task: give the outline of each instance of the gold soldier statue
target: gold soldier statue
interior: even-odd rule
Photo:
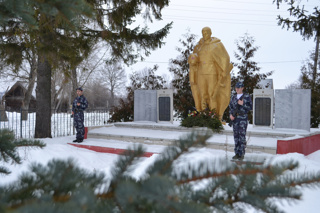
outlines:
[[[193,53],[189,56],[188,61],[190,68],[190,72],[189,74],[192,93],[195,103],[197,111],[202,111],[206,109],[215,109],[221,120],[223,114],[229,103],[231,90],[231,80],[230,73],[233,67],[233,66],[230,62],[230,57],[220,39],[211,36],[212,34],[210,27],[204,27],[202,30],[202,36],[203,36],[195,47]]]

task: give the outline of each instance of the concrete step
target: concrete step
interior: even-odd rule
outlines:
[[[88,134],[88,138],[94,138],[118,140],[132,142],[141,143],[151,145],[153,144],[158,145],[170,145],[185,135],[194,131],[207,131],[207,128],[188,128],[182,127],[176,124],[160,123],[152,123],[128,122],[126,123],[117,123],[101,127],[89,128]],[[266,131],[267,130],[260,131],[248,129],[247,136],[247,146],[246,153],[258,153],[260,152],[272,154],[276,154],[276,147],[277,139],[282,139],[293,136],[296,134],[288,132]],[[211,138],[208,139],[207,147],[209,148],[229,151],[233,152],[234,148],[233,133],[231,128],[225,128],[225,130],[218,134],[214,134]],[[263,141],[263,143],[259,143],[259,141]]]

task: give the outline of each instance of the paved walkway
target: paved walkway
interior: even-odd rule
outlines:
[[[149,122],[123,122],[101,127],[89,128],[87,138],[102,138],[142,143],[147,144],[168,145],[178,140],[182,137],[185,137],[193,131],[206,131],[208,128],[187,128],[179,126],[178,122],[171,123],[165,122],[161,123]],[[277,142],[278,139],[284,140],[308,136],[315,133],[302,130],[282,129],[278,130],[264,127],[253,127],[249,124],[247,132],[247,146],[246,153],[258,153],[260,152],[272,154],[276,154]],[[234,142],[232,132],[232,128],[224,124],[224,131],[218,134],[214,134],[207,140],[209,148],[224,150],[233,152],[234,146]]]

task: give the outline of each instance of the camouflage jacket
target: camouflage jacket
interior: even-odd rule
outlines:
[[[77,96],[73,102],[72,106],[72,110],[74,113],[83,112],[83,110],[85,110],[88,106],[88,102],[86,98],[82,95],[81,96]],[[80,106],[77,105],[77,103],[80,103]]]
[[[238,104],[237,94],[233,95],[230,102],[229,107],[229,113],[239,118],[246,119],[248,118],[248,113],[251,109],[252,111],[252,101],[250,95],[246,93],[243,93],[243,104],[242,106]]]

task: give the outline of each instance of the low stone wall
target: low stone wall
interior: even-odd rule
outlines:
[[[297,152],[306,155],[308,155],[318,150],[320,150],[320,134],[316,134],[316,135],[309,136],[297,139],[289,140],[278,140],[277,143],[277,154],[284,154]]]

